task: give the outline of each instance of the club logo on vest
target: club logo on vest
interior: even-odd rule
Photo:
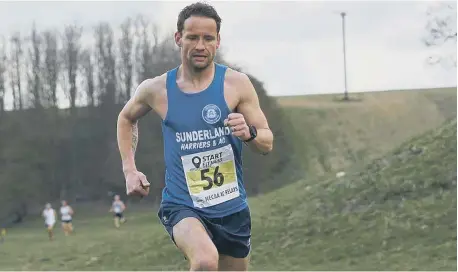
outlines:
[[[221,116],[221,111],[219,107],[213,104],[209,104],[205,106],[202,111],[202,117],[206,123],[207,122],[209,124],[214,124],[220,120]]]

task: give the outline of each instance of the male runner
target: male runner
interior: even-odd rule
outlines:
[[[138,138],[137,121],[151,110],[161,117],[164,143],[166,173],[161,205],[158,215],[162,223],[176,245],[184,254],[189,261],[191,270],[247,270],[250,249],[251,221],[243,179],[241,154],[243,144],[250,146],[252,150],[262,154],[267,154],[272,150],[273,137],[264,114],[260,107],[257,94],[247,75],[214,62],[215,55],[220,43],[220,29],[221,19],[212,6],[201,3],[195,3],[184,8],[179,14],[175,36],[175,41],[181,51],[181,65],[157,77],[143,81],[118,116],[117,130],[118,142],[126,184],[127,194],[145,196],[149,193],[149,184],[145,175],[137,170],[134,159]]]
[[[114,223],[116,228],[118,228],[120,227],[120,223],[124,223],[125,221],[125,217],[124,219],[123,213],[125,209],[126,208],[124,202],[120,200],[120,196],[119,195],[115,195],[114,200],[112,203],[112,205],[109,212],[114,212]]]
[[[47,229],[48,233],[49,240],[53,240],[53,230],[56,220],[56,213],[54,209],[52,207],[50,203],[46,203],[45,208],[42,213],[43,218],[44,216],[45,221],[45,225]]]
[[[65,236],[67,236],[71,234],[73,230],[72,220],[72,216],[74,213],[73,209],[68,204],[66,200],[64,200],[60,203],[62,203],[60,210],[62,225],[62,226]]]
[[[0,230],[0,243],[3,243],[6,235],[6,227],[2,227]]]

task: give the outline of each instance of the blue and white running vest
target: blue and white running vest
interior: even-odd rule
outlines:
[[[224,121],[231,112],[224,98],[224,80],[227,67],[215,63],[214,78],[208,88],[197,93],[186,93],[180,90],[176,82],[178,67],[167,72],[167,86],[168,110],[165,118],[162,123],[162,128],[164,143],[164,153],[166,170],[165,175],[165,187],[162,193],[162,205],[183,205],[199,211],[204,215],[210,217],[222,217],[239,211],[247,207],[247,201],[246,192],[243,185],[242,168],[242,141],[231,134],[230,128],[224,126]]]

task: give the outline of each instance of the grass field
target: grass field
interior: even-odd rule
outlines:
[[[347,171],[347,175],[340,179],[323,176],[318,180],[312,179],[302,180],[271,193],[250,199],[253,217],[252,260],[250,270],[456,270],[456,119],[442,126],[405,143],[398,148],[363,166],[356,165]],[[55,241],[49,243],[41,221],[31,222],[9,232],[4,243],[0,245],[0,269],[5,270],[187,270],[186,262],[170,240],[156,218],[155,211],[128,214],[128,221],[119,231],[112,227],[111,217],[107,215],[88,218],[75,217],[76,234],[66,238],[59,230]]]

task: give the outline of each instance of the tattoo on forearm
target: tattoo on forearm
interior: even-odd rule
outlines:
[[[136,150],[138,141],[138,122],[137,122],[132,125],[132,150],[134,154]]]

